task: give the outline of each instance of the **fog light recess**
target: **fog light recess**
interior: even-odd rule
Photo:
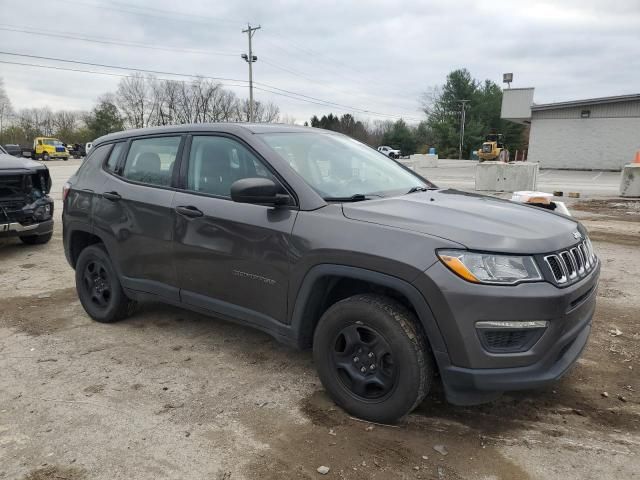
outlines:
[[[539,340],[548,326],[548,321],[480,321],[475,324],[478,335],[482,345],[488,352],[495,353],[515,353],[527,351]]]

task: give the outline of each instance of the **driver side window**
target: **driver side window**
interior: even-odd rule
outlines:
[[[230,197],[231,184],[240,179],[261,177],[270,179],[277,183],[278,181],[255,155],[240,143],[230,138],[219,136],[195,136],[192,141],[189,159],[187,182],[187,190],[204,193],[217,196]]]

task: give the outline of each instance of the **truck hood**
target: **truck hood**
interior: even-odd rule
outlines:
[[[4,154],[0,154],[0,173],[1,175],[3,170],[10,170],[14,171],[19,170],[31,171],[35,172],[36,171],[47,170],[46,166],[36,161],[26,158],[21,158],[9,155]]]
[[[44,165],[38,162],[29,159],[10,156],[11,155],[0,154],[0,201],[29,198],[33,199],[38,198],[49,193],[51,186],[51,179],[48,168]]]
[[[585,236],[585,230],[578,222],[568,217],[542,209],[492,197],[448,189],[414,193],[397,197],[343,204],[343,213],[347,218],[409,230],[443,238],[463,245],[469,249],[508,253],[535,254],[551,252],[577,243],[575,232],[579,231]]]

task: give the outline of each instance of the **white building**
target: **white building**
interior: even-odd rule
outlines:
[[[620,170],[626,164],[632,161],[636,151],[640,151],[640,94],[627,95],[545,104],[533,104],[533,88],[504,90],[502,109],[502,118],[516,122],[530,124],[530,131],[528,161],[539,163],[541,168],[597,170]]]

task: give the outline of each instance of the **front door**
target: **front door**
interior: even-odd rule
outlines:
[[[177,192],[173,200],[176,225],[175,230],[174,257],[183,302],[253,323],[261,324],[286,321],[290,238],[297,211],[291,208],[277,208],[233,202],[230,197],[230,185],[240,178],[267,177],[279,182],[258,156],[238,140],[228,136],[202,135],[192,137],[187,165],[182,168],[184,190]]]

